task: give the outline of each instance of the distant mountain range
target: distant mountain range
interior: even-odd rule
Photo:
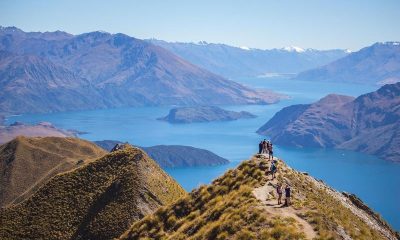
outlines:
[[[384,159],[400,162],[400,81],[399,83],[386,85],[374,92],[362,95],[357,98],[346,96],[331,94],[312,104],[296,105],[290,106],[283,109],[274,115],[275,116],[256,132],[271,137],[273,142],[284,145],[306,147],[319,147],[348,149],[376,155]]]
[[[272,49],[266,50],[244,47],[235,47],[224,44],[218,44],[202,42],[196,43],[170,42],[154,39],[148,39],[147,41],[164,48],[174,53],[192,63],[203,68],[228,78],[251,77],[286,74],[293,74],[324,65],[347,55],[350,51],[341,49],[327,50],[303,49],[297,47],[290,47],[279,49]]]
[[[219,107],[213,106],[198,106],[194,107],[182,107],[174,108],[170,110],[168,115],[164,117],[158,118],[158,120],[166,121],[170,123],[178,123],[176,124],[185,123],[203,122],[222,121],[231,121],[240,119],[245,118],[255,118],[256,116],[248,112],[244,111],[238,112],[226,110]]]
[[[151,105],[192,105],[223,104],[264,104],[276,102],[280,99],[280,95],[267,91],[253,90],[198,67],[190,63],[165,49],[144,41],[122,34],[112,34],[101,32],[94,32],[77,35],[73,35],[63,32],[26,32],[14,27],[1,27],[0,35],[0,112],[16,113],[33,112],[47,112],[114,107]]]
[[[321,67],[303,72],[298,74],[295,78],[297,80],[322,81],[328,81],[354,83],[369,84],[376,84],[381,85],[400,81],[400,42],[388,42],[384,43],[376,43],[371,46],[362,49],[347,56]]]

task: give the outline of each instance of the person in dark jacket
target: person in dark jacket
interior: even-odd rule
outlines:
[[[268,145],[268,151],[269,157],[268,158],[273,160],[273,147],[272,142],[268,142],[267,147]]]
[[[260,141],[259,145],[257,146],[259,146],[259,150],[258,154],[261,154],[263,149],[263,141]]]
[[[275,179],[275,175],[277,171],[277,161],[273,161],[270,168],[270,172],[272,176],[272,180]]]
[[[285,206],[290,206],[291,204],[291,188],[289,184],[286,184],[285,191]]]

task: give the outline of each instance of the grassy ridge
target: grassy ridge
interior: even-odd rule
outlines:
[[[252,189],[266,181],[265,173],[260,169],[258,164],[254,161],[244,161],[237,169],[228,171],[221,177],[217,179],[209,186],[203,186],[194,191],[171,206],[161,208],[153,214],[146,217],[133,225],[129,231],[122,235],[121,239],[225,239],[229,238],[240,239],[268,238],[295,239],[300,239],[305,237],[297,225],[293,224],[293,220],[289,218],[271,217],[261,209],[257,207],[258,203],[252,193]]]
[[[0,146],[0,207],[13,203],[20,202],[28,197],[52,177],[59,173],[71,170],[82,165],[77,161],[84,159],[84,162],[89,162],[107,154],[104,150],[90,142],[76,138],[50,137],[36,137],[32,138],[22,137],[18,137],[13,140]]]
[[[142,151],[135,148],[129,147],[124,150],[111,153],[80,168],[54,177],[27,200],[13,207],[0,210],[0,239],[21,239],[25,238],[34,239],[111,239],[120,235],[135,221],[150,213],[163,204],[169,204],[185,194],[184,190],[171,178],[151,159]]]
[[[152,214],[133,224],[131,228],[122,235],[119,239],[233,239],[305,239],[305,235],[300,225],[291,217],[278,216],[270,214],[262,209],[261,203],[252,195],[252,190],[269,182],[264,170],[269,169],[269,162],[255,158],[244,162],[237,168],[229,171],[209,185],[200,187],[170,206],[163,207]],[[297,215],[305,220],[312,226],[318,239],[340,239],[346,234],[354,239],[386,239],[382,234],[373,229],[347,208],[336,198],[325,189],[318,187],[310,180],[311,178],[289,168],[280,160],[278,166],[278,181],[291,184],[293,193],[292,206]]]

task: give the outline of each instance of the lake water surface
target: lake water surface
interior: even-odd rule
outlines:
[[[294,81],[283,79],[270,79],[256,78],[254,79],[238,79],[237,81],[253,87],[268,88],[289,95],[291,99],[282,101],[277,104],[261,106],[257,105],[233,106],[225,106],[224,108],[232,110],[248,111],[258,116],[257,118],[240,120],[229,122],[200,123],[176,125],[154,120],[167,114],[171,107],[143,107],[45,114],[35,114],[15,116],[6,119],[7,123],[18,121],[29,123],[36,123],[42,121],[48,121],[61,128],[78,130],[88,132],[80,137],[90,140],[114,140],[127,141],[133,144],[143,146],[150,146],[160,144],[171,144],[187,145],[207,149],[230,160],[230,164],[213,167],[184,168],[166,169],[188,192],[201,184],[208,183],[228,169],[234,167],[243,160],[248,158],[257,151],[258,143],[263,137],[254,132],[266,122],[278,111],[283,107],[294,104],[314,102],[329,93],[337,93],[355,96],[376,90],[377,87],[365,85],[355,85],[332,83],[318,83]],[[400,231],[400,164],[391,163],[366,154],[342,150],[306,149],[289,148],[281,146],[275,146],[275,153],[295,169],[308,172],[315,177],[321,179],[338,190],[354,193],[364,200],[367,204],[382,215],[391,225]]]

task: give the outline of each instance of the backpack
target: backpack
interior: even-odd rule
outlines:
[[[276,169],[276,166],[277,165],[273,164],[271,166],[271,170],[273,173]]]

